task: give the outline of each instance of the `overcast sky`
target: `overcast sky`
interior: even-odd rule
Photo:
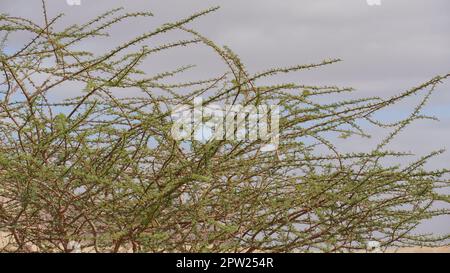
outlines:
[[[250,72],[257,72],[271,67],[316,62],[329,58],[343,58],[343,62],[317,71],[294,74],[284,80],[308,84],[319,84],[351,86],[368,95],[390,96],[428,80],[437,75],[450,73],[450,0],[382,0],[382,6],[369,6],[365,0],[152,0],[81,0],[81,6],[68,6],[65,0],[48,0],[49,12],[54,15],[62,11],[66,14],[65,23],[82,23],[104,11],[116,7],[124,7],[129,12],[149,10],[156,16],[143,22],[136,20],[121,26],[110,39],[116,42],[155,28],[158,24],[186,17],[194,12],[214,6],[221,6],[220,10],[199,20],[191,25],[220,45],[227,45],[241,57]],[[425,111],[441,118],[440,122],[418,122],[402,134],[393,145],[394,149],[406,151],[412,150],[421,156],[432,150],[450,147],[450,82],[440,86]],[[40,13],[41,0],[0,0],[0,12],[32,18],[38,22],[43,22]],[[206,78],[212,67],[217,67],[217,60],[199,51],[192,51],[190,57],[202,66],[193,73],[200,78]],[[180,57],[175,53],[162,61],[156,59],[154,63],[148,64],[148,70],[154,72],[179,65]],[[382,137],[384,132],[374,131],[375,140],[355,140],[344,142],[339,146],[341,150],[355,149],[376,143],[377,137]],[[450,220],[441,219],[426,227],[436,232],[450,231]],[[429,167],[450,168],[450,152],[432,161]],[[114,47],[108,39],[101,44],[87,44],[86,47]],[[388,113],[393,116],[401,116],[405,108],[400,107]]]

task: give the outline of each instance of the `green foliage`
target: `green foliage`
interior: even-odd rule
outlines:
[[[324,102],[323,97],[354,91],[349,88],[329,86],[308,86],[292,83],[267,86],[258,83],[284,73],[292,73],[333,64],[340,60],[326,60],[320,63],[272,69],[256,74],[249,73],[237,55],[227,48],[223,48],[188,27],[188,23],[215,10],[210,9],[178,21],[162,25],[106,52],[79,51],[84,40],[94,41],[105,36],[110,28],[134,17],[151,17],[151,13],[121,14],[121,9],[112,10],[82,25],[73,25],[59,31],[53,25],[63,17],[48,18],[44,3],[45,24],[41,26],[26,19],[0,14],[0,32],[6,45],[13,34],[26,33],[33,38],[14,54],[1,54],[0,106],[0,231],[10,235],[12,242],[1,251],[31,251],[30,245],[41,252],[70,251],[67,244],[72,240],[80,242],[84,251],[101,252],[133,251],[140,252],[212,251],[229,252],[352,251],[363,249],[367,240],[378,239],[384,246],[437,245],[444,243],[446,238],[413,234],[415,229],[423,220],[450,213],[446,209],[434,209],[437,201],[449,202],[448,196],[440,194],[440,189],[450,186],[445,177],[447,170],[425,170],[424,164],[439,151],[403,167],[383,165],[382,160],[410,156],[385,148],[395,136],[415,120],[427,118],[419,113],[437,85],[450,75],[436,77],[423,84],[387,99],[378,97]],[[215,141],[205,144],[192,141],[187,149],[171,137],[170,105],[191,104],[193,96],[205,96],[205,103],[226,103],[252,104],[277,103],[283,109],[280,124],[280,146],[276,152],[261,152],[262,141]],[[149,75],[138,68],[147,57],[170,50],[199,44],[210,47],[226,66],[226,71],[215,78],[198,81],[173,83],[179,74],[191,68],[183,66],[157,75]],[[361,121],[392,131],[374,150],[360,153],[341,153],[333,143],[336,138],[369,137],[359,125]],[[422,94],[422,100],[406,119],[393,124],[385,124],[374,119],[374,114],[407,98]],[[165,32],[180,31],[191,36],[190,40],[178,40],[153,48],[145,46]],[[50,101],[50,94],[63,91],[67,83],[79,84],[81,95],[58,101]],[[114,96],[113,89],[139,90],[138,96]]]

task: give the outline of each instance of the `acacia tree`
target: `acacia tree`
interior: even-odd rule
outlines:
[[[26,33],[31,39],[13,53],[1,52],[0,106],[0,232],[5,238],[1,251],[71,252],[75,241],[80,244],[82,251],[103,252],[133,251],[138,252],[230,252],[355,251],[364,249],[368,240],[377,240],[385,247],[427,245],[443,245],[448,237],[417,234],[413,231],[422,222],[435,216],[450,214],[447,209],[435,209],[435,201],[448,202],[448,196],[440,194],[440,189],[448,187],[447,170],[425,170],[424,163],[442,151],[431,153],[406,166],[382,164],[383,159],[410,156],[404,153],[389,150],[387,146],[398,133],[415,120],[428,118],[420,112],[437,85],[450,75],[436,77],[421,85],[389,98],[374,97],[326,102],[323,98],[354,90],[332,86],[310,86],[294,83],[271,85],[262,84],[281,74],[319,68],[340,61],[327,60],[320,63],[273,69],[254,74],[247,71],[237,55],[228,48],[219,46],[187,26],[190,22],[215,10],[209,9],[178,21],[162,25],[106,52],[81,51],[81,43],[103,38],[110,28],[131,18],[152,17],[150,12],[123,13],[121,9],[114,9],[82,25],[72,25],[58,31],[55,25],[63,16],[49,17],[43,0],[43,24],[5,14],[0,15],[0,32],[3,36],[1,47],[5,48],[15,33]],[[172,120],[170,109],[172,105],[191,104],[196,95],[206,98],[203,103],[255,105],[277,104],[281,110],[279,147],[276,151],[262,152],[264,141],[177,141],[171,135]],[[190,68],[184,67],[151,76],[139,67],[148,57],[180,47],[207,45],[226,66],[226,71],[214,78],[187,82],[177,81],[178,75]],[[333,143],[336,135],[368,137],[360,126],[361,121],[392,131],[379,145],[364,153],[341,153]],[[375,120],[374,114],[416,94],[423,97],[407,118],[391,124]],[[147,46],[167,32],[183,32],[192,38],[176,40],[157,47]],[[51,94],[65,92],[68,85],[85,87],[80,94],[57,100]],[[134,96],[116,96],[116,91],[140,93]]]

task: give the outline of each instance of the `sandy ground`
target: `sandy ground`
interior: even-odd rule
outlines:
[[[410,248],[402,248],[396,251],[387,251],[390,253],[450,253],[450,247],[437,247],[433,248],[427,247],[422,248],[418,247],[414,247]]]

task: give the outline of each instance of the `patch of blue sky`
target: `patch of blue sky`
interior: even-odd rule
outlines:
[[[17,51],[13,48],[8,46],[4,46],[6,47],[1,48],[1,50],[3,54],[8,56],[12,55]]]
[[[435,116],[438,118],[450,118],[450,108],[449,106],[441,105],[435,105],[433,106],[423,110],[422,112],[424,115]]]
[[[151,136],[153,137],[149,137],[147,143],[147,147],[151,149],[154,149],[158,148],[159,144],[158,140],[155,137]]]

